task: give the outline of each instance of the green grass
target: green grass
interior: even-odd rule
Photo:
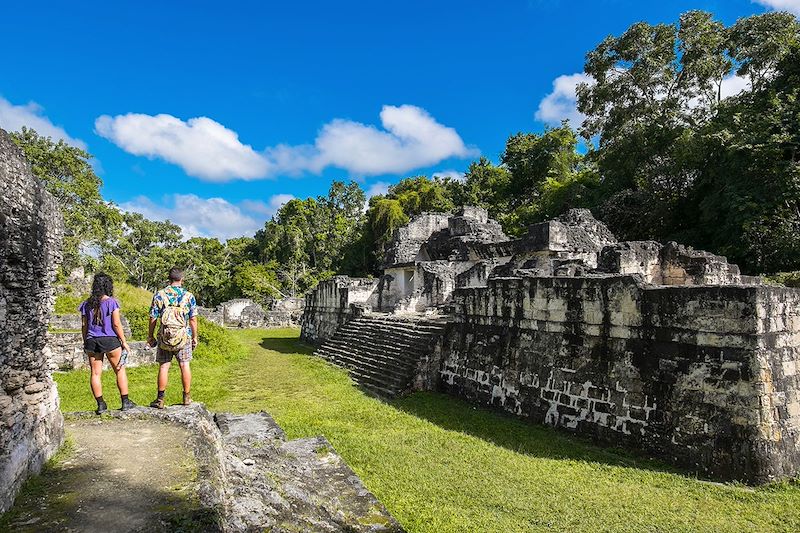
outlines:
[[[693,479],[654,462],[599,447],[545,427],[531,425],[439,394],[419,393],[389,404],[371,398],[354,387],[345,373],[310,355],[310,349],[298,342],[296,330],[248,330],[231,332],[247,346],[249,357],[196,361],[194,396],[215,411],[269,411],[291,438],[324,434],[370,489],[410,532],[493,531],[800,531],[800,485],[785,483],[754,489],[736,484],[719,484]],[[74,372],[57,376],[64,410],[88,409],[93,406],[86,373]],[[155,369],[132,369],[134,398],[153,390]],[[180,387],[173,375],[170,400],[176,402]]]

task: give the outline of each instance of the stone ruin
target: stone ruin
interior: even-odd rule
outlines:
[[[283,298],[270,300],[266,308],[250,299],[243,298],[223,302],[213,309],[198,307],[199,314],[213,323],[226,327],[253,328],[275,328],[298,327],[305,302],[304,298],[285,297]]]
[[[357,383],[380,396],[392,396],[411,390],[440,390],[478,404],[651,455],[706,477],[760,484],[800,473],[800,290],[763,284],[760,279],[743,275],[723,257],[673,243],[621,242],[587,210],[572,210],[554,220],[532,225],[523,237],[510,240],[481,208],[464,208],[454,214],[421,214],[396,233],[380,279],[353,279],[341,276],[320,284],[307,298],[301,338],[319,346],[317,354],[348,369]]]
[[[34,176],[22,153],[4,131],[0,130],[0,435],[0,513],[10,507],[19,488],[28,476],[37,473],[63,442],[63,419],[59,409],[58,394],[46,362],[45,346],[49,312],[53,304],[52,284],[60,257],[63,224],[57,203]]]

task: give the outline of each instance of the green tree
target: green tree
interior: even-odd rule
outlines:
[[[773,74],[756,89],[725,101],[717,115],[699,134],[705,156],[687,211],[688,237],[694,242],[728,256],[747,270],[754,272],[770,272],[800,269],[800,45],[794,44],[780,62],[771,67]]]
[[[124,270],[128,282],[152,291],[157,289],[164,281],[167,271],[174,261],[174,252],[181,240],[181,231],[180,227],[168,221],[162,222],[148,220],[140,213],[125,212],[121,213],[122,223],[118,232],[104,241],[101,248],[101,255],[103,263],[109,266],[112,271]]]
[[[687,221],[691,219],[689,199],[707,156],[698,137],[717,114],[723,101],[722,87],[725,79],[736,73],[747,76],[756,89],[769,81],[798,33],[798,21],[784,13],[773,13],[744,18],[728,29],[705,12],[692,11],[682,14],[677,24],[634,24],[621,36],[607,38],[587,55],[585,70],[594,80],[594,84],[584,84],[578,88],[578,107],[587,117],[580,130],[584,138],[597,140],[598,148],[590,153],[590,160],[598,165],[602,200],[598,210],[617,235],[624,238],[670,238],[688,233]]]
[[[397,184],[390,186],[385,198],[396,200],[407,217],[412,217],[423,212],[445,212],[454,209],[451,190],[448,186],[448,182],[437,177],[431,178],[424,176],[416,176],[400,180]]]
[[[90,163],[92,156],[83,150],[69,145],[62,141],[55,142],[51,138],[38,135],[34,130],[23,127],[21,132],[11,133],[11,138],[22,149],[31,165],[34,174],[43,181],[47,189],[56,199],[61,208],[65,223],[66,231],[63,247],[64,256],[62,267],[66,271],[88,262],[89,257],[86,253],[88,248],[99,246],[117,231],[122,221],[119,211],[103,199],[100,192],[102,181],[95,173]]]

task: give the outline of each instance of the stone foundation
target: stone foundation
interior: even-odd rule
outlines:
[[[445,337],[441,382],[443,390],[477,403],[498,408],[529,419],[596,438],[602,442],[642,450],[705,476],[761,483],[795,475],[800,469],[800,333],[800,293],[790,289],[762,286],[647,287],[631,277],[613,276],[605,278],[520,278],[491,280],[486,288],[457,289],[454,319]]]
[[[59,409],[58,394],[48,366],[45,350],[49,314],[53,304],[52,283],[59,260],[63,224],[57,203],[33,174],[23,155],[4,131],[0,129],[0,333],[0,460],[0,512],[7,511],[24,480],[30,475],[38,472],[44,463],[58,448],[63,440],[63,419]]]

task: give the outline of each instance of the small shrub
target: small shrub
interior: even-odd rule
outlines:
[[[134,305],[130,307],[122,309],[122,313],[128,321],[131,331],[131,340],[142,341],[147,340],[147,337],[149,325],[149,306]]]
[[[195,358],[203,360],[207,362],[216,363],[240,359],[247,355],[246,347],[226,329],[207,320],[202,317],[198,317],[199,339],[199,344],[193,355]]]
[[[55,308],[54,310],[56,314],[78,314],[78,308],[80,305],[86,298],[85,296],[65,293],[57,296],[55,303]]]

